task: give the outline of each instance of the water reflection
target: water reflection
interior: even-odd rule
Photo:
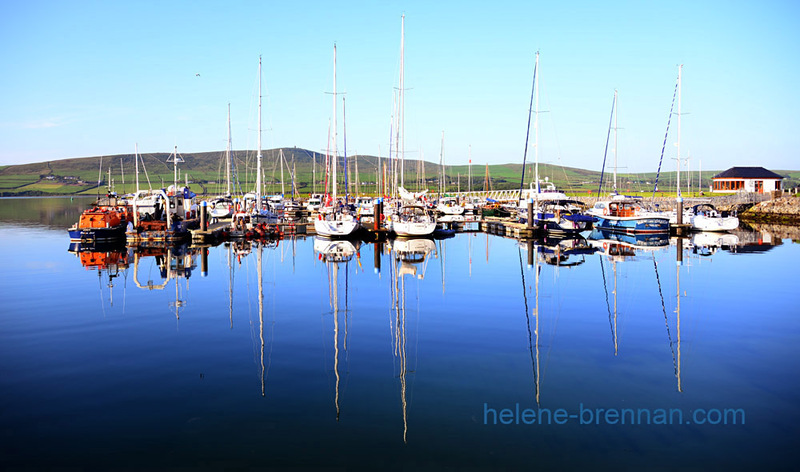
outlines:
[[[601,252],[608,256],[628,257],[635,256],[637,252],[648,251],[663,249],[669,246],[669,235],[666,233],[642,234],[626,234],[599,230],[595,229],[591,233],[588,238],[591,244]]]
[[[433,240],[424,239],[397,239],[392,242],[390,247],[393,254],[392,277],[392,311],[393,318],[391,326],[393,345],[393,357],[400,385],[400,399],[403,422],[403,441],[407,444],[408,424],[408,375],[416,370],[409,368],[408,353],[406,286],[406,278],[424,280],[428,261],[431,255],[436,255],[436,246]]]
[[[96,270],[99,283],[105,274],[107,279],[106,284],[110,305],[113,306],[113,296],[114,280],[122,274],[127,274],[127,270],[129,266],[130,254],[128,250],[123,246],[111,244],[84,244],[76,242],[70,244],[68,251],[76,256],[84,268],[88,270]],[[104,300],[101,293],[101,301]]]
[[[94,201],[95,197],[8,197],[0,198],[0,222],[25,226],[43,227],[55,230],[64,231],[76,222],[83,211]]]
[[[320,237],[314,237],[314,250],[318,255],[318,259],[325,263],[327,271],[329,307],[333,316],[333,325],[334,363],[333,368],[335,379],[334,403],[336,412],[336,421],[340,421],[340,386],[341,382],[340,365],[340,339],[345,358],[347,354],[349,305],[349,262],[357,253],[361,241],[336,240]],[[344,265],[344,309],[340,310],[339,281],[339,275],[340,265]],[[340,334],[340,311],[343,311],[344,333]]]

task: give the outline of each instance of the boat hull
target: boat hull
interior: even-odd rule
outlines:
[[[739,220],[735,217],[708,217],[699,215],[691,218],[692,229],[698,231],[715,231],[719,232],[730,231],[737,229],[739,225]]]
[[[107,228],[80,228],[74,227],[69,229],[68,231],[71,241],[78,242],[87,242],[91,241],[98,242],[116,241],[125,239],[126,231],[126,224],[122,224]]]
[[[392,224],[392,229],[398,237],[420,237],[432,235],[436,229],[436,222],[407,222],[397,221]]]
[[[314,220],[314,227],[317,234],[331,238],[345,238],[354,235],[360,224],[354,219],[329,219],[318,218]]]
[[[595,228],[600,230],[627,233],[668,233],[670,228],[669,218],[651,217],[632,217],[632,218],[604,216],[597,216],[597,220],[594,224]]]
[[[568,215],[557,217],[553,214],[546,214],[538,213],[534,221],[536,226],[549,233],[564,234],[576,234],[585,231],[590,230],[596,219],[590,216],[582,215]]]

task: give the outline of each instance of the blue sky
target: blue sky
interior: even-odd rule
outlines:
[[[614,89],[619,90],[619,164],[630,172],[653,171],[657,167],[679,64],[683,64],[681,152],[691,157],[690,169],[724,169],[734,165],[761,165],[773,169],[798,169],[800,142],[800,1],[547,2],[511,1],[380,1],[366,2],[31,1],[0,4],[0,165],[132,152],[137,142],[141,152],[199,152],[225,149],[227,103],[231,104],[234,149],[256,148],[257,67],[259,54],[263,56],[263,149],[291,145],[321,151],[326,148],[331,105],[333,44],[338,48],[337,89],[346,93],[347,154],[387,154],[394,93],[399,74],[401,14],[405,14],[406,155],[438,161],[443,130],[445,163],[466,165],[470,147],[474,165],[522,162],[535,51],[540,51],[540,162],[600,170]],[[674,171],[676,128],[674,118],[663,168]],[[341,108],[339,147],[342,151]]]

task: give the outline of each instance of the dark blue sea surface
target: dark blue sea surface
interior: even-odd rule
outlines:
[[[385,244],[335,243],[311,237],[268,243],[227,243],[215,247],[71,248],[66,230],[89,201],[64,199],[0,199],[0,468],[84,467],[88,469],[201,468],[474,469],[791,469],[800,418],[800,294],[796,288],[800,246],[787,237],[798,228],[745,228],[726,236],[701,234],[687,239],[625,239],[595,231],[581,239],[525,242],[479,233],[462,233],[445,240],[391,241]]]

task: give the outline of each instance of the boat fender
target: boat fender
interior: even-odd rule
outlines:
[[[603,210],[603,214],[606,216],[608,216],[609,212],[607,208],[604,208]]]

